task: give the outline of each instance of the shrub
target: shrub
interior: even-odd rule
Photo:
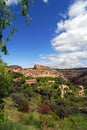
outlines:
[[[51,109],[49,105],[44,103],[38,105],[39,108],[39,112],[46,114],[51,112]]]
[[[52,103],[51,102],[50,107],[53,113],[54,112],[56,114],[58,110],[58,106],[56,104]]]
[[[11,97],[14,102],[19,105],[20,105],[20,103],[24,101],[25,99],[26,101],[26,99],[23,93],[15,93],[11,94]]]
[[[74,110],[74,107],[72,110],[71,107],[64,102],[65,101],[60,100],[58,101],[56,102],[58,103],[51,103],[50,106],[51,110],[57,115],[60,116],[58,117],[64,119],[62,118],[67,117],[72,114],[73,114]]]
[[[66,107],[67,105],[67,103],[63,100],[61,99],[59,100],[55,103],[59,106],[63,106]]]
[[[23,83],[22,83],[21,79],[20,81],[17,81],[13,83],[13,87],[21,87]]]
[[[30,110],[30,105],[28,101],[24,101],[18,106],[18,110],[24,112],[29,112]]]
[[[52,95],[52,92],[48,92],[48,90],[41,89],[39,93],[42,95],[40,96],[44,96],[48,98],[49,100]]]
[[[65,84],[66,83],[66,79],[65,81],[62,77],[59,77],[55,79],[55,83],[60,84],[58,85]]]
[[[28,100],[24,95],[23,93],[13,93],[11,96],[12,100],[17,104],[19,112],[20,111],[25,112],[29,112],[30,110],[30,105]]]
[[[28,88],[27,88],[23,90],[23,93],[25,97],[30,98],[35,97],[35,93],[33,92],[34,91]]]
[[[63,108],[65,107],[60,107],[58,110],[57,115],[61,118],[68,117],[68,113],[66,109]]]
[[[23,85],[26,81],[26,77],[23,76],[20,81],[22,82]]]

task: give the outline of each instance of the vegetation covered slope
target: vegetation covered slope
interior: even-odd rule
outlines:
[[[79,86],[74,84],[69,81],[66,80],[59,76],[57,77],[34,77],[26,76],[26,78],[23,74],[16,72],[9,72],[9,73],[13,80],[10,84],[9,90],[8,93],[8,97],[2,99],[5,105],[4,110],[6,118],[5,121],[0,123],[0,130],[6,130],[4,129],[11,130],[28,130],[77,130],[85,130],[87,127],[87,94],[85,90],[80,96],[81,89]],[[86,88],[85,84],[83,87]],[[33,81],[35,82],[30,82]]]

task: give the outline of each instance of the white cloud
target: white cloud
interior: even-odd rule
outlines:
[[[81,67],[86,67],[87,65],[87,51],[83,52],[81,51],[79,52],[65,53],[56,54],[52,55],[53,54],[47,55],[41,55],[41,58],[43,60],[37,63],[47,65],[49,66],[59,68],[73,68],[78,67],[76,68]],[[80,62],[81,61],[83,62]]]
[[[18,4],[19,3],[17,2],[21,0],[5,0],[8,5],[14,4]]]
[[[18,4],[19,1],[22,1],[20,0],[5,0],[8,5],[14,4]],[[48,3],[48,0],[43,0],[44,3]]]
[[[48,3],[48,0],[43,0],[44,3]]]
[[[57,27],[56,32],[55,30],[56,36],[51,40],[51,44],[54,49],[58,54],[57,54],[53,56],[51,55],[45,56],[46,61],[49,61],[48,64],[53,67],[54,66],[58,67],[59,68],[64,68],[81,67],[87,67],[87,1],[85,0],[76,0],[68,9],[68,19],[62,20],[61,21],[57,23]],[[41,56],[42,58],[44,57],[42,56]]]

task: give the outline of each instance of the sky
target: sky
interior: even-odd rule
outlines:
[[[30,25],[26,25],[25,22],[25,18],[19,17],[18,14],[19,10],[19,6],[17,0],[8,0],[8,5],[13,7],[14,11],[16,9],[17,19],[13,24],[17,27],[18,31],[17,32],[11,39],[7,44],[8,52],[9,50],[9,55],[6,56],[2,54],[2,59],[10,65],[19,65],[25,68],[28,67],[33,67],[34,64],[46,65],[47,66],[59,68],[65,69],[63,68],[76,68],[87,67],[87,0],[34,0],[34,4],[31,4],[29,14],[32,18]]]

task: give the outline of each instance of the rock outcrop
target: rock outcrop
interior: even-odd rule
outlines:
[[[14,65],[15,66],[9,66],[9,70],[11,71],[20,73],[27,77],[28,76],[36,78],[37,77],[57,77],[63,75],[61,73],[56,70],[46,66],[41,66],[36,64],[35,66],[34,64],[34,68],[29,68],[23,69],[22,67]]]
[[[59,87],[61,91],[61,98],[64,98],[66,91],[67,93],[70,89],[69,90],[69,86],[63,84]]]
[[[21,73],[23,70],[23,68],[17,65],[13,65],[8,67],[9,71],[14,72],[16,72]]]
[[[83,86],[81,85],[79,85],[80,91],[79,92],[79,96],[84,97],[85,95],[85,91]]]
[[[57,77],[59,76],[66,80],[71,82],[72,83],[76,85],[82,85],[80,84],[85,85],[87,84],[87,68],[72,69],[60,69],[62,70],[58,69],[54,69],[47,66],[43,66],[36,64],[35,64],[33,68],[27,68],[23,69],[22,67],[16,65],[10,66],[9,65],[9,70],[11,71],[20,73],[27,77],[28,76],[36,78],[37,77]]]

